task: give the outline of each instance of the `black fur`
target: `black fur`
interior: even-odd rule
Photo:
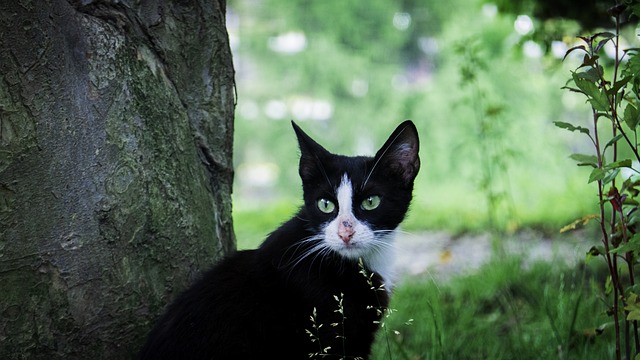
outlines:
[[[389,297],[381,276],[372,272],[366,262],[347,259],[332,251],[309,253],[316,243],[323,240],[317,237],[321,230],[336,214],[324,214],[315,206],[319,198],[335,199],[335,191],[345,173],[350,177],[354,190],[354,205],[373,194],[381,196],[380,208],[367,212],[353,205],[354,216],[376,230],[394,230],[403,219],[410,203],[414,179],[419,169],[418,138],[414,124],[407,120],[399,126],[375,157],[349,157],[330,154],[293,123],[301,149],[300,172],[303,184],[304,205],[296,215],[271,234],[258,249],[238,252],[223,259],[190,288],[180,295],[156,324],[140,354],[140,359],[257,359],[261,358],[308,359],[310,354],[326,352],[329,358],[368,358],[381,315],[388,305]],[[314,320],[319,329],[314,328],[311,318],[315,310]],[[343,313],[338,312],[341,298]]]

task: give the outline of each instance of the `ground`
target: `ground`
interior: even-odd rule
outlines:
[[[436,280],[445,280],[455,275],[462,275],[472,272],[491,259],[494,253],[493,248],[504,248],[504,254],[521,255],[528,261],[548,260],[562,260],[570,266],[585,258],[585,254],[593,244],[594,240],[580,232],[568,235],[548,236],[532,231],[524,231],[502,237],[498,241],[488,233],[453,236],[443,231],[428,231],[416,233],[401,232],[397,238],[397,261],[396,266],[399,278],[423,275],[429,276]]]

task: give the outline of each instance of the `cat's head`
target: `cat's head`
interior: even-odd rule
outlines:
[[[300,129],[296,124],[292,123],[298,138],[301,154],[299,170],[303,185],[305,211],[309,228],[317,234],[323,249],[330,249],[344,258],[376,262],[375,257],[386,255],[386,250],[390,250],[394,231],[405,217],[411,200],[414,180],[420,167],[418,134],[415,126],[409,119],[399,125],[384,144],[373,157],[365,156],[349,157],[330,153]]]

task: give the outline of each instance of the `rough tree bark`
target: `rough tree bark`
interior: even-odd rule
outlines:
[[[0,358],[70,359],[127,358],[136,352],[152,322],[163,308],[202,269],[235,248],[231,222],[232,142],[234,101],[234,74],[226,29],[224,0],[173,1],[169,0],[47,0],[14,0],[0,2]]]

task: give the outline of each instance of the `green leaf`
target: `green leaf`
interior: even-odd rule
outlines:
[[[640,305],[638,296],[632,292],[627,298],[625,302],[624,310],[628,312],[627,316],[627,320],[631,321],[635,321],[640,320]]]
[[[632,160],[630,159],[626,159],[614,162],[613,162],[604,166],[604,169],[613,169],[626,168],[630,168],[632,165]]]
[[[590,68],[587,70],[583,72],[578,73],[579,76],[584,79],[593,82],[591,83],[596,83],[600,80],[600,76],[604,71],[603,67],[601,66],[600,66],[596,68]]]
[[[596,115],[598,121],[601,117],[604,117],[608,119],[613,121],[613,117],[609,114],[608,113],[598,112]]]
[[[596,34],[596,36],[603,37],[605,38],[601,40],[600,40],[594,50],[595,53],[598,53],[604,45],[614,37],[616,35],[610,32],[604,32],[602,33]]]
[[[635,130],[640,120],[640,113],[637,108],[633,105],[629,103],[625,108],[624,111],[624,118],[623,116],[624,121],[631,130]]]
[[[640,203],[637,201],[628,197],[627,196],[624,200],[623,204],[625,205],[629,205],[636,206],[640,205]]]
[[[578,154],[571,154],[570,158],[578,162],[578,166],[591,166],[595,168],[598,166],[598,161],[596,156],[594,155]]]
[[[602,91],[599,88],[589,77],[585,75],[585,72],[573,72],[572,75],[574,82],[579,89],[588,97],[588,101],[595,110],[600,111],[609,111],[609,101],[607,95]]]
[[[618,80],[611,88],[609,91],[609,94],[614,94],[616,93],[629,82],[632,78],[632,76],[627,76],[622,79]]]
[[[598,91],[592,98],[588,99],[588,101],[595,110],[600,111],[609,111],[609,100],[607,96],[604,92]]]
[[[586,254],[586,256],[585,261],[589,261],[594,258],[596,258],[604,254],[604,249],[603,247],[599,247],[593,246]]]
[[[605,174],[607,175],[602,179],[603,184],[607,184],[611,182],[616,178],[620,171],[620,170],[621,169],[617,168],[612,171],[609,171]]]
[[[614,144],[622,138],[625,136],[622,134],[618,134],[607,143],[603,151],[604,152],[608,148]]]
[[[585,54],[584,58],[583,59],[583,63],[579,66],[581,67],[590,66],[594,66],[599,58],[599,55],[589,56],[589,54]]]
[[[594,168],[590,175],[588,183],[596,181],[601,181],[605,184],[608,184],[616,178],[620,171],[620,168],[625,167],[630,167],[631,163],[631,160],[624,160],[616,162],[607,165],[602,168]]]
[[[588,183],[595,182],[593,181],[598,181],[604,179],[607,174],[607,170],[606,170],[599,168],[594,168],[589,177]]]
[[[615,37],[616,36],[614,33],[605,31],[606,32],[600,32],[593,35],[594,40],[597,37],[601,37],[606,39],[610,39]]]
[[[593,256],[600,256],[603,252],[595,246],[591,246],[593,247],[587,252],[588,255]]]
[[[554,123],[557,127],[571,131],[578,131],[582,133],[589,134],[591,134],[590,133],[589,129],[579,126],[575,126],[569,123],[559,121],[555,121]]]
[[[640,310],[633,310],[628,312],[627,319],[629,321],[636,321],[640,320]]]
[[[627,63],[625,68],[622,73],[626,76],[636,76],[640,71],[640,60],[639,53],[637,51],[626,53],[629,55],[627,59]]]
[[[613,289],[613,284],[612,277],[609,275],[606,280],[605,283],[605,292],[607,295],[612,293]]]
[[[586,77],[584,72],[573,72],[572,75],[574,82],[578,88],[584,92],[587,96],[592,97],[599,92],[598,87],[595,82],[591,80]]]
[[[621,254],[629,252],[633,252],[638,253],[640,249],[640,234],[635,234],[631,239],[625,243],[622,244],[616,248],[610,250],[610,253],[617,254]],[[640,306],[639,309],[640,311]]]
[[[635,211],[628,217],[627,222],[627,226],[634,226],[640,223],[640,215],[636,214],[639,212],[637,211]]]
[[[565,60],[568,55],[572,52],[576,50],[581,50],[586,52],[586,49],[584,45],[577,45],[579,46],[575,46],[567,50],[563,58],[563,62]]]

